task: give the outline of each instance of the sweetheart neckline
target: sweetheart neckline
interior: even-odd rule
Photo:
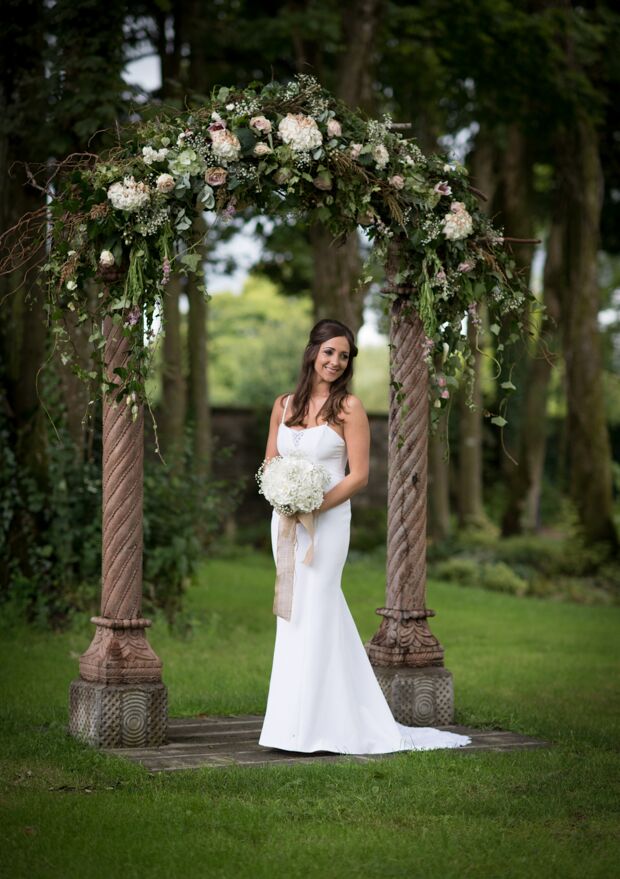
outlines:
[[[345,439],[333,429],[330,425],[326,423],[308,428],[296,430],[282,422],[281,422],[280,427],[285,427],[289,430],[294,433],[303,433],[312,430],[323,428],[328,428],[342,443],[346,445]]]

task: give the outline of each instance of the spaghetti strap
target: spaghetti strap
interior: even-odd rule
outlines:
[[[286,399],[286,403],[285,404],[281,421],[281,424],[284,424],[284,422],[288,405],[289,400],[291,395],[288,395]]]

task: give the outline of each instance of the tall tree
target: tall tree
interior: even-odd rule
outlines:
[[[579,111],[574,126],[560,132],[559,141],[558,185],[563,203],[564,275],[560,299],[560,317],[562,345],[566,367],[568,414],[568,432],[570,440],[571,492],[578,512],[581,527],[588,541],[607,543],[616,551],[618,543],[612,508],[611,454],[603,395],[602,370],[598,314],[600,303],[597,270],[603,186],[598,136],[594,123]]]

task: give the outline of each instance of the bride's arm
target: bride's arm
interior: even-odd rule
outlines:
[[[349,474],[330,490],[325,495],[318,512],[323,512],[344,502],[361,489],[367,485],[369,473],[370,429],[367,415],[359,399],[351,395],[348,399],[348,411],[344,413],[344,438],[346,443],[349,466]]]
[[[283,402],[286,395],[279,395],[276,399],[272,408],[270,420],[269,431],[265,454],[265,461],[278,455],[277,444],[277,435],[280,422],[282,418],[283,408]]]

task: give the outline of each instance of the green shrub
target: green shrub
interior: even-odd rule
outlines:
[[[457,557],[452,559],[436,563],[430,567],[430,574],[433,578],[454,583],[466,587],[478,587],[490,590],[517,595],[524,595],[527,590],[527,582],[504,563],[479,563],[475,559],[464,557]]]
[[[525,595],[529,584],[504,562],[497,562],[495,563],[486,563],[481,566],[481,578],[480,585],[484,588],[493,591],[502,592],[517,595]]]

